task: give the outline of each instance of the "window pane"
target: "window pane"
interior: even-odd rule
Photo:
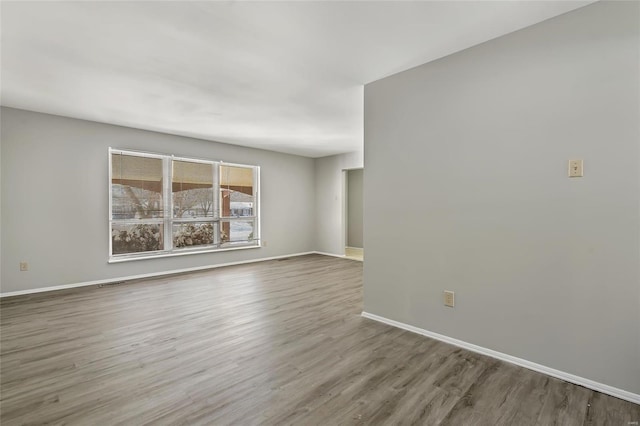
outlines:
[[[254,197],[238,191],[223,189],[222,188],[221,193],[222,217],[249,217],[254,216]]]
[[[221,215],[224,217],[249,217],[255,215],[255,195],[253,186],[254,182],[254,167],[245,167],[220,165],[220,187]]]
[[[218,226],[216,224],[209,222],[202,223],[194,222],[178,224],[173,224],[173,240],[174,248],[182,248],[206,245],[210,245],[214,243],[214,226]]]
[[[238,220],[233,220],[231,221],[223,221],[221,224],[221,242],[226,243],[238,243],[254,241],[254,221]]]
[[[172,176],[172,186],[173,218],[202,218],[214,216],[213,205],[213,165],[209,164],[175,160],[172,163],[173,171]]]
[[[162,224],[112,224],[112,255],[134,253],[163,250],[163,245]]]
[[[112,214],[114,219],[138,219],[163,218],[162,181],[162,159],[134,156],[123,154],[112,154]]]

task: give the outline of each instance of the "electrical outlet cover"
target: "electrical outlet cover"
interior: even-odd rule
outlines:
[[[455,296],[453,291],[444,291],[444,302],[445,306],[452,307],[454,307],[455,302],[454,297]]]

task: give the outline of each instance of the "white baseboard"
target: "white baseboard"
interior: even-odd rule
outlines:
[[[315,251],[314,253],[317,254],[327,256],[340,258],[344,258],[346,257],[344,254],[342,255],[330,253],[324,252]]]
[[[481,354],[513,364],[538,372],[569,382],[640,405],[640,395],[591,380],[529,361],[450,337],[433,332],[383,317],[363,311],[362,314],[363,317],[428,337]]]
[[[182,273],[199,271],[201,270],[214,269],[227,266],[231,266],[279,259],[313,254],[317,254],[317,252],[312,251],[271,257],[233,262],[197,267],[179,269],[120,277],[76,283],[25,290],[22,290],[10,292],[0,293],[0,298],[39,293],[67,289],[125,281]]]

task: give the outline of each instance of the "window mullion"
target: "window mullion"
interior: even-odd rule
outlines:
[[[214,224],[214,238],[213,243],[216,247],[220,245],[220,199],[220,191],[219,168],[219,163],[214,161],[213,166],[213,212],[215,221]]]
[[[167,157],[163,157],[163,175],[164,183],[163,188],[164,210],[163,214],[164,220],[164,251],[171,251],[173,247],[172,227],[173,219],[173,207],[172,184],[172,157],[165,156]]]

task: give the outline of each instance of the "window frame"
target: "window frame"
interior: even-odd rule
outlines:
[[[108,218],[109,234],[108,263],[116,263],[120,262],[195,254],[256,248],[262,247],[260,235],[260,167],[256,165],[251,165],[163,154],[108,147],[108,172],[109,198],[108,203],[109,211]],[[147,219],[113,219],[113,165],[112,160],[114,154],[118,154],[148,158],[162,159],[162,199],[163,217]],[[209,217],[191,218],[174,218],[173,175],[173,161],[179,161],[206,164],[212,165],[213,215]],[[253,173],[253,216],[247,217],[222,217],[221,212],[221,198],[220,171],[222,165],[251,169]],[[118,254],[113,254],[113,225],[147,224],[159,224],[163,230],[163,246],[161,250]],[[195,247],[174,247],[173,228],[175,224],[194,223],[206,223],[214,225],[213,243]],[[223,222],[234,220],[252,220],[254,240],[235,242],[222,242],[220,234]]]

